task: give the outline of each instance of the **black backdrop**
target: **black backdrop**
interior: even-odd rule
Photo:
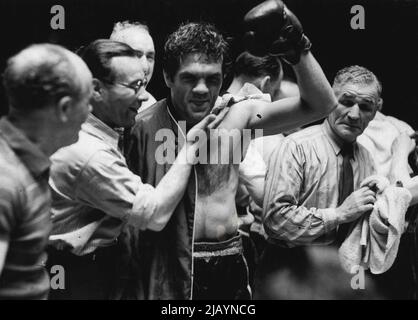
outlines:
[[[297,14],[313,44],[312,50],[330,81],[337,70],[347,65],[356,64],[362,65],[374,71],[383,83],[384,112],[406,121],[418,130],[418,117],[415,111],[418,107],[418,26],[418,0],[284,0],[289,8]],[[261,1],[253,0],[56,0],[0,0],[0,40],[2,44],[0,51],[0,69],[4,69],[6,58],[32,42],[53,42],[74,49],[95,39],[109,37],[114,22],[128,19],[146,22],[150,27],[155,43],[157,52],[154,76],[149,88],[156,98],[162,98],[167,92],[163,81],[160,63],[163,43],[168,33],[172,31],[183,21],[203,20],[213,22],[231,41],[231,59],[242,49],[240,42],[241,27],[240,23],[245,12]],[[55,30],[50,29],[51,6],[61,4],[65,10],[65,30]],[[358,4],[365,8],[365,30],[353,30],[350,26],[351,17],[350,8]],[[3,89],[0,90],[0,115],[7,111]]]

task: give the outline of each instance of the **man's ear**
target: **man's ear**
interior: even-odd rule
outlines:
[[[170,88],[171,88],[171,87],[173,83],[173,82],[170,77],[166,72],[166,71],[163,70],[164,80],[166,84],[167,87]]]
[[[95,101],[101,101],[102,99],[102,95],[104,91],[103,84],[101,81],[95,78],[93,78],[92,82],[93,86],[93,90],[92,99]]]
[[[68,122],[71,116],[72,111],[73,112],[72,108],[73,102],[73,98],[69,96],[65,96],[61,98],[60,99],[56,105],[56,115],[60,122],[64,123]]]
[[[264,93],[270,93],[271,87],[271,80],[270,76],[267,75],[261,79],[260,86],[260,90]]]
[[[382,109],[383,103],[383,99],[381,98],[379,98],[377,105],[377,111],[381,111]]]

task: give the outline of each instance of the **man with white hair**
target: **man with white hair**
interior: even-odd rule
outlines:
[[[154,43],[149,31],[149,29],[147,25],[137,22],[124,21],[115,23],[113,30],[110,36],[111,40],[122,42],[129,45],[131,47],[137,52],[138,56],[141,60],[142,65],[147,78],[147,82],[149,83],[152,77],[154,68],[155,58],[155,52]],[[155,103],[156,99],[147,91],[148,95],[148,100],[144,101],[139,111],[142,111]]]
[[[92,93],[92,76],[86,65],[78,56],[59,46],[50,44],[40,44],[30,46],[9,59],[3,77],[3,81],[10,108],[9,114],[0,120],[0,299],[47,299],[50,284],[45,265],[46,256],[45,248],[51,228],[50,206],[51,198],[48,182],[50,163],[49,157],[60,148],[78,141],[78,133],[90,110],[89,100]]]

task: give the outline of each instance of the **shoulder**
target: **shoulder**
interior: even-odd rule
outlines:
[[[79,140],[75,143],[69,146],[60,149],[50,157],[52,162],[50,175],[52,180],[64,179],[68,182],[71,181],[75,181],[80,173],[87,165],[91,163],[91,159],[98,159],[97,155],[110,152],[110,147],[105,142],[94,136],[83,131],[80,131]]]
[[[32,182],[34,180],[30,172],[24,164],[20,161],[19,157],[15,154],[13,150],[9,148],[7,144],[0,138],[0,174],[1,180],[0,185],[0,189],[3,192],[18,192],[28,184],[28,182]]]
[[[291,134],[284,139],[286,140],[290,140],[294,142],[295,144],[300,145],[309,145],[314,140],[321,139],[324,137],[324,133],[321,125],[315,125],[303,129],[294,133]]]
[[[136,123],[149,121],[150,119],[154,118],[163,112],[166,112],[167,102],[166,104],[166,99],[162,99],[149,107],[140,111],[136,117],[136,119],[135,117]]]
[[[161,126],[162,119],[166,119],[168,116],[166,98],[157,102],[148,108],[144,110],[139,112],[135,119],[135,123],[132,129],[132,133],[137,134],[145,129],[149,130],[155,129],[159,129]]]

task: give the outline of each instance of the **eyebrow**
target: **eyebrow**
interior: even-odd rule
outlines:
[[[193,73],[186,71],[182,71],[184,72],[180,72],[179,76],[183,76],[198,77],[200,76],[200,73]],[[205,77],[222,77],[222,74],[218,72],[215,73],[211,74],[210,74]]]
[[[366,98],[360,97],[354,94],[347,93],[343,93],[342,97],[340,98],[349,98],[360,99],[360,100],[365,102],[367,103],[374,104],[375,102],[375,101],[369,98]]]

